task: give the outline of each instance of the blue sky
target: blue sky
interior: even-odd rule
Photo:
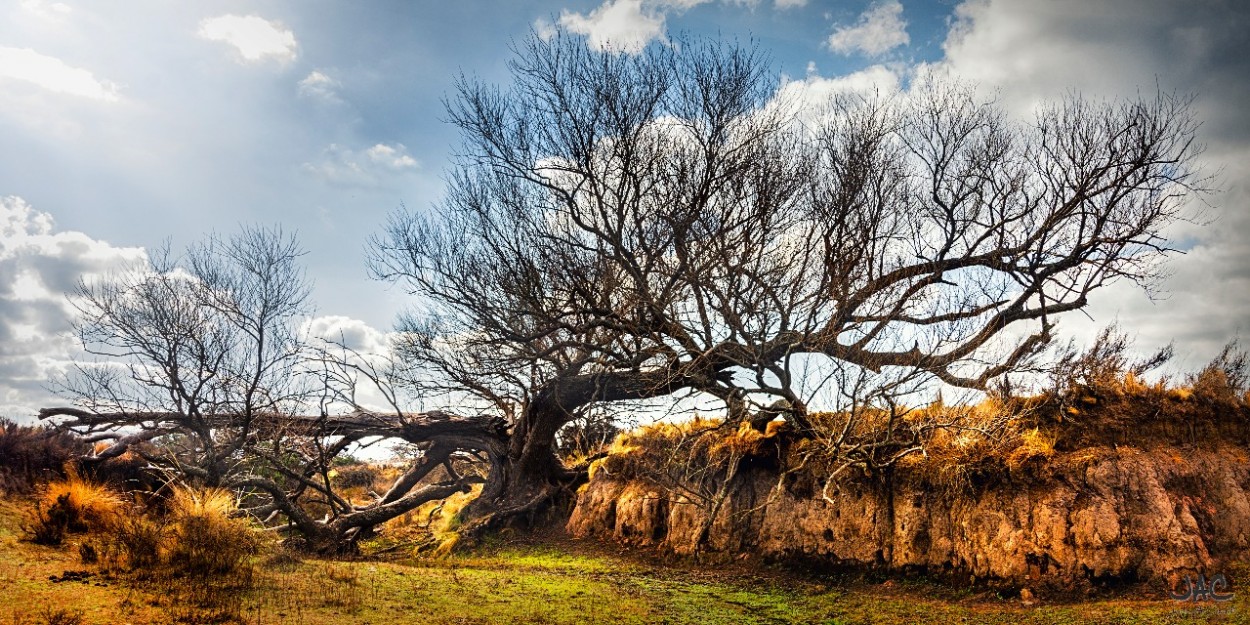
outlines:
[[[1188,364],[1208,359],[1229,338],[1250,328],[1250,247],[1242,240],[1250,225],[1250,125],[1242,108],[1250,98],[1249,11],[1230,1],[1103,0],[836,1],[830,0],[598,0],[410,2],[334,1],[0,0],[0,415],[19,416],[51,400],[41,384],[72,355],[65,291],[78,279],[140,255],[168,238],[177,249],[212,231],[229,233],[242,223],[280,224],[299,233],[316,286],[317,326],[374,345],[408,301],[403,292],[366,278],[365,243],[399,204],[423,211],[439,198],[457,135],[443,120],[443,101],[460,71],[490,82],[506,82],[510,43],[534,31],[561,29],[585,35],[589,44],[626,50],[682,33],[755,42],[773,56],[778,77],[808,89],[815,96],[846,88],[893,88],[923,66],[978,82],[1023,117],[1034,104],[1076,90],[1094,97],[1130,96],[1159,88],[1197,93],[1209,169],[1221,172],[1221,189],[1202,209],[1215,225],[1178,227],[1171,235],[1190,251],[1169,264],[1172,275],[1160,285],[1164,300],[1152,301],[1126,285],[1106,290],[1084,316],[1065,323],[1074,337],[1117,319],[1147,348],[1174,340]]]

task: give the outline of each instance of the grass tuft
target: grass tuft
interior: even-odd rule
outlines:
[[[49,483],[41,491],[26,529],[33,541],[39,544],[54,545],[60,544],[67,534],[110,531],[117,526],[125,510],[125,503],[119,495],[106,486],[81,477],[74,470],[69,470],[65,479]]]
[[[199,576],[221,575],[241,570],[260,546],[254,533],[245,520],[232,517],[236,509],[233,493],[223,489],[195,489],[187,487],[176,487],[170,500],[171,532],[169,550],[169,560],[171,565],[183,572]]]

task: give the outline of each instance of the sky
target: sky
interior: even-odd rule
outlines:
[[[585,36],[587,45],[627,54],[681,34],[753,43],[772,55],[778,82],[819,96],[847,89],[894,89],[921,71],[942,71],[974,83],[1023,119],[1039,104],[1075,92],[1097,100],[1153,94],[1157,89],[1195,94],[1205,166],[1219,190],[1193,203],[1194,223],[1179,224],[1167,234],[1185,253],[1172,258],[1153,298],[1127,283],[1098,292],[1085,314],[1068,315],[1060,332],[1083,341],[1104,325],[1117,321],[1145,352],[1174,341],[1179,368],[1199,366],[1250,327],[1250,120],[1250,5],[1234,0],[754,0],[347,1],[343,0],[0,0],[0,415],[25,420],[39,407],[61,403],[45,385],[75,354],[67,295],[76,282],[138,258],[167,241],[177,250],[213,232],[229,235],[243,225],[277,225],[298,233],[315,287],[313,330],[368,348],[380,347],[396,315],[412,302],[402,289],[369,279],[364,260],[368,241],[395,209],[427,210],[444,192],[448,163],[459,139],[443,108],[461,74],[504,85],[513,44],[532,33],[543,37],[560,30]]]

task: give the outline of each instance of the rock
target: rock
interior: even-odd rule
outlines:
[[[1037,602],[1033,593],[1027,588],[1022,588],[1020,594],[1021,604],[1026,607],[1033,607]]]

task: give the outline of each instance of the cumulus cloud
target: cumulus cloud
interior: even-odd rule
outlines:
[[[303,163],[304,170],[330,183],[363,186],[375,186],[388,177],[418,170],[421,164],[409,154],[406,147],[399,143],[391,144],[379,143],[362,150],[353,150],[337,144],[332,144],[323,151],[323,158],[317,163]]]
[[[683,12],[698,6],[710,3],[715,0],[607,0],[588,14],[566,10],[562,11],[557,25],[541,19],[533,23],[534,30],[541,38],[548,39],[556,34],[557,26],[570,32],[586,36],[588,45],[597,51],[610,50],[632,54],[640,51],[653,41],[664,40],[666,19],[670,14]],[[776,9],[786,9],[805,6],[808,0],[773,0]],[[756,8],[763,0],[722,0],[724,4]]]
[[[560,25],[571,32],[587,36],[588,45],[593,49],[636,53],[652,41],[664,35],[665,14],[652,7],[644,7],[642,0],[610,0],[587,15],[563,10],[559,20]]]
[[[801,123],[816,126],[829,111],[829,106],[838,96],[847,95],[861,96],[870,99],[880,96],[889,96],[900,91],[901,78],[894,70],[882,65],[875,65],[860,71],[838,77],[824,77],[818,74],[814,63],[809,63],[806,76],[802,79],[794,79],[784,76],[781,84],[768,106],[794,112]]]
[[[410,169],[416,169],[419,165],[417,161],[407,154],[406,148],[402,144],[388,145],[379,143],[364,151],[366,156],[370,162],[393,171],[400,171]]]
[[[74,311],[67,298],[80,280],[88,280],[131,262],[141,261],[146,256],[141,248],[116,247],[80,232],[57,231],[51,215],[36,210],[20,197],[0,197],[0,416],[28,417],[40,404],[54,399],[43,388],[51,376],[65,367],[77,347],[68,332]]]
[[[907,22],[901,18],[903,7],[897,0],[888,0],[871,5],[859,18],[855,25],[837,26],[827,42],[830,48],[836,52],[846,55],[860,53],[869,56],[879,56],[899,46],[907,45],[910,40],[906,30]]]
[[[234,47],[244,62],[256,62],[269,59],[285,62],[293,60],[296,56],[298,47],[294,33],[277,22],[268,20],[255,15],[241,16],[229,14],[201,20],[198,35],[201,39],[226,43]]]
[[[337,91],[341,85],[338,81],[319,70],[314,70],[298,83],[299,94],[304,97],[313,98],[328,101],[339,101]]]
[[[838,95],[847,94],[867,95],[892,93],[900,89],[900,77],[895,71],[883,65],[875,65],[850,74],[834,77],[823,77],[817,74],[814,64],[809,64],[808,69],[809,74],[802,80],[785,79],[778,91],[779,97],[791,99],[796,98],[807,107],[819,106],[821,102],[828,102]]]
[[[373,327],[361,320],[339,315],[313,317],[305,324],[305,331],[309,337],[337,343],[364,356],[377,355],[386,355],[389,351],[389,338],[388,334]]]
[[[540,38],[545,41],[552,39],[558,32],[558,27],[547,19],[539,18],[533,22],[532,27],[535,34]]]
[[[60,59],[42,54],[28,48],[0,47],[0,79],[23,81],[53,92],[66,94],[91,99],[110,102],[117,101],[119,89],[117,85],[97,78],[88,70],[71,66]]]

